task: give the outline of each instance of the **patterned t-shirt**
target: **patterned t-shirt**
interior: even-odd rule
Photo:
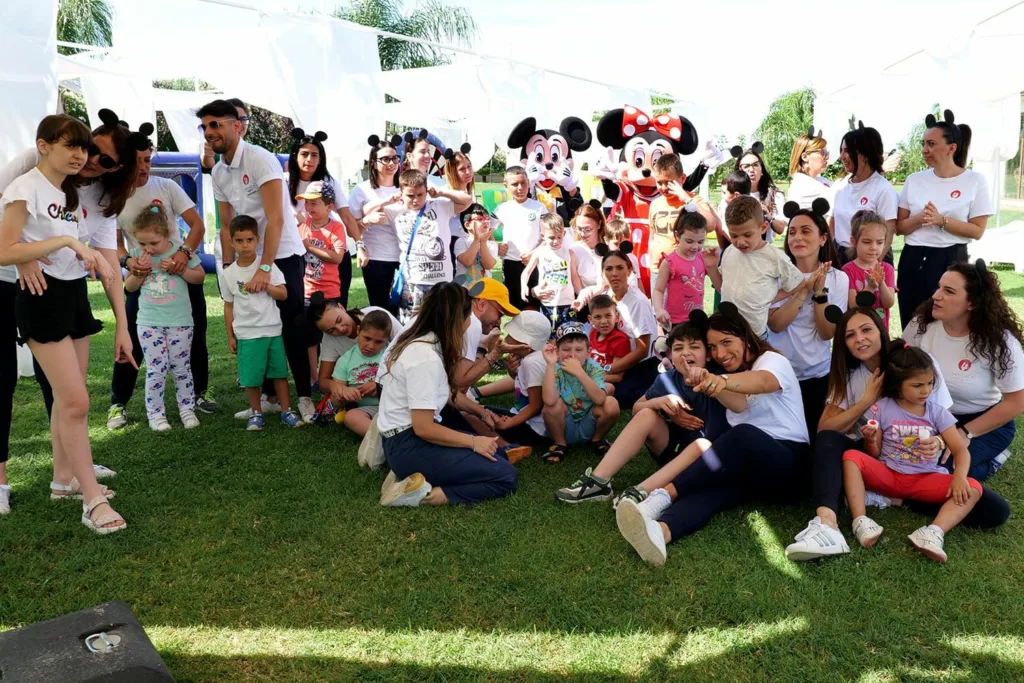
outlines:
[[[586,393],[580,380],[562,370],[560,363],[555,369],[555,385],[558,392],[573,419],[579,421],[593,408],[593,402]],[[587,358],[584,368],[585,372],[597,385],[601,390],[605,388],[603,369],[591,358]]]
[[[922,430],[927,430],[927,435],[933,437],[957,423],[951,412],[931,401],[925,403],[925,415],[921,417],[910,413],[900,407],[894,399],[882,398],[868,410],[867,418],[877,420],[882,431],[881,460],[892,470],[906,474],[941,473],[949,472],[939,464],[940,452],[929,458],[920,453],[918,445],[922,437]]]

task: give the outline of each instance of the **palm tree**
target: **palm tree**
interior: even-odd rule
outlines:
[[[111,6],[106,0],[60,0],[58,5],[57,24],[57,40],[101,47],[109,47],[112,43],[112,32],[113,14]],[[60,48],[61,54],[74,54],[79,51],[71,48]]]
[[[762,156],[773,178],[784,179],[789,177],[789,160],[795,139],[802,134],[806,134],[809,126],[813,123],[814,91],[808,88],[786,93],[780,96],[771,104],[768,115],[763,119],[755,134],[755,139],[761,141],[765,148]]]
[[[447,44],[470,45],[477,29],[471,13],[463,7],[446,5],[439,0],[428,0],[410,13],[405,14],[402,0],[353,0],[349,6],[335,10],[334,17],[389,32]],[[444,52],[432,47],[386,37],[377,37],[382,70],[415,68],[448,64],[451,59]]]

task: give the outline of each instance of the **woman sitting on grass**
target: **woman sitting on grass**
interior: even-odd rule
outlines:
[[[888,332],[873,307],[874,295],[861,293],[857,307],[850,309],[837,321],[826,406],[819,423],[815,449],[812,490],[812,500],[816,515],[786,549],[786,557],[797,562],[850,552],[848,545],[839,529],[837,516],[843,491],[842,457],[846,450],[864,448],[861,430],[869,418],[866,414],[881,396],[883,369],[888,361]],[[1009,505],[999,494],[983,487],[981,498],[961,524],[968,527],[991,528],[1003,524],[1009,516]],[[940,370],[930,400],[947,410],[952,404]],[[940,439],[933,438],[918,445],[921,455],[932,456],[940,449]],[[934,515],[939,510],[937,505],[911,502],[910,507],[921,514]],[[882,499],[868,492],[867,504],[898,504],[902,501]]]
[[[420,312],[387,353],[379,379],[381,394],[377,419],[385,456],[392,470],[382,487],[381,504],[387,506],[445,505],[470,503],[507,495],[517,488],[517,473],[494,438],[452,430],[439,424],[441,411],[458,392],[455,373],[463,353],[463,337],[470,323],[472,300],[464,287],[454,283],[439,283],[425,294]]]

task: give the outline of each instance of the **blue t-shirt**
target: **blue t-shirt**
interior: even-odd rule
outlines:
[[[586,393],[582,384],[577,378],[563,371],[560,364],[555,368],[555,385],[558,392],[573,419],[579,422],[593,407],[593,402]],[[594,360],[588,357],[583,367],[586,373],[600,389],[605,390],[604,371]]]
[[[190,327],[194,325],[187,283],[181,275],[173,275],[160,269],[160,261],[170,258],[179,250],[173,246],[170,251],[152,258],[152,269],[140,288],[139,312],[137,318],[137,325],[155,327]],[[144,252],[139,248],[134,248],[128,253],[132,258],[139,258]],[[188,262],[188,268],[200,265],[199,257],[193,256]]]
[[[694,438],[706,438],[713,441],[723,434],[729,427],[725,414],[725,407],[718,401],[702,393],[695,392],[692,387],[687,385],[683,376],[674,368],[664,373],[660,374],[645,394],[645,401],[669,395],[679,396],[693,409],[689,412],[704,421],[703,429],[697,430]],[[712,361],[706,367],[712,374],[720,374],[725,371]]]
[[[364,356],[356,344],[338,359],[332,375],[334,379],[345,382],[350,387],[357,387],[371,381],[375,381],[377,374],[385,349],[370,357]],[[356,404],[360,406],[367,406],[378,405],[379,399],[375,396],[362,397]]]

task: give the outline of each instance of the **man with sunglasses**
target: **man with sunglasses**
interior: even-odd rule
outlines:
[[[236,215],[248,215],[258,223],[260,241],[258,251],[260,265],[247,287],[250,293],[264,292],[270,281],[271,266],[275,264],[284,276],[288,294],[285,300],[277,302],[284,324],[282,335],[298,398],[298,409],[305,422],[310,423],[316,410],[311,398],[310,369],[304,330],[297,322],[303,316],[304,292],[303,280],[305,248],[301,239],[280,163],[272,153],[258,146],[246,143],[242,138],[243,130],[237,108],[227,100],[215,100],[203,106],[195,113],[201,122],[199,127],[212,150],[221,156],[211,173],[221,229],[222,262],[225,268],[234,261],[234,251],[226,227]],[[281,410],[275,402],[267,401],[263,408],[264,412]],[[264,387],[268,396],[273,394],[272,384]],[[247,418],[244,411],[236,416]]]
[[[250,117],[247,106],[238,98],[229,98],[225,100],[235,106],[238,115],[238,119],[241,124],[241,137],[244,138],[247,133],[249,125]],[[202,156],[200,162],[201,168],[201,172],[205,174],[210,174],[217,161],[216,155],[209,143],[205,142]]]

